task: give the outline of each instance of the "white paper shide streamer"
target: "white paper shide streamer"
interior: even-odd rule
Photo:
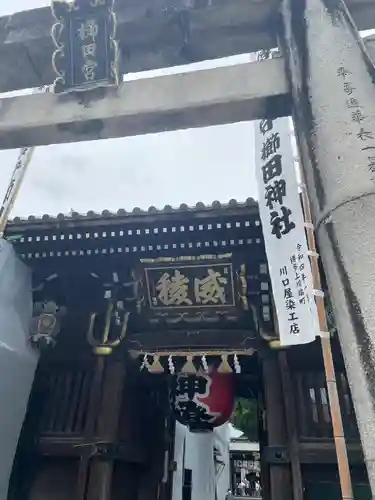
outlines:
[[[272,286],[281,342],[285,346],[302,344],[312,342],[319,333],[317,313],[312,284],[312,277],[305,232],[303,214],[298,189],[291,138],[289,117],[272,120],[263,120],[255,122],[255,164],[258,193],[259,207]]]

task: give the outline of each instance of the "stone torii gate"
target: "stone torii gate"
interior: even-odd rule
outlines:
[[[128,81],[118,89],[108,88],[95,97],[79,100],[73,95],[38,94],[0,99],[0,145],[2,149],[110,138],[230,123],[260,118],[293,115],[301,157],[312,204],[316,234],[331,294],[362,441],[372,491],[375,495],[375,228],[373,222],[375,207],[375,71],[371,60],[372,44],[365,46],[357,31],[375,28],[375,7],[372,0],[326,0],[235,0],[200,0],[174,3],[168,0],[117,1],[118,33],[124,73],[171,66],[280,46],[284,57],[193,72]],[[53,18],[46,7],[0,19],[0,91],[17,90],[50,84],[53,79],[51,64],[52,44],[49,37]]]

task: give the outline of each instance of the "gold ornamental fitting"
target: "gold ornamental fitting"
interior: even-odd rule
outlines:
[[[111,354],[113,350],[113,347],[108,345],[109,346],[102,345],[104,346],[98,346],[93,348],[93,353],[99,356],[107,356]]]
[[[112,353],[113,349],[117,347],[125,337],[129,318],[129,312],[124,313],[124,317],[122,323],[120,333],[113,341],[109,341],[111,324],[111,320],[116,312],[112,301],[109,300],[106,314],[104,328],[100,341],[95,338],[94,333],[94,326],[98,313],[92,313],[90,316],[89,326],[87,334],[87,341],[93,348],[94,355],[107,356]]]

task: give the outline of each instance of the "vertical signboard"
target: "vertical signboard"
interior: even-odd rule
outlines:
[[[281,345],[287,346],[312,342],[319,333],[316,306],[313,294],[311,270],[304,226],[304,219],[298,189],[291,139],[289,117],[272,120],[266,119],[255,122],[255,165],[258,188],[259,207],[274,298],[279,328]]]
[[[114,10],[114,0],[75,0],[71,2],[58,0],[52,0],[52,10],[55,20],[52,30],[52,37],[55,48],[52,60],[53,68],[57,76],[54,83],[54,92],[59,93],[71,91],[86,90],[102,86],[113,85],[118,85],[118,47],[115,39],[116,27],[116,20]]]

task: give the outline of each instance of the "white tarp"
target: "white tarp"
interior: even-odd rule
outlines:
[[[181,500],[184,478],[185,469],[191,470],[192,484],[192,489],[191,500],[225,500],[226,495],[230,484],[230,469],[229,448],[230,434],[229,425],[225,424],[214,430],[214,432],[204,433],[192,433],[184,426],[176,422],[174,457],[176,464],[176,469],[173,476],[172,500]],[[214,459],[214,446],[220,451],[220,460],[224,463],[220,470],[216,470]]]
[[[258,201],[273,292],[281,342],[285,346],[313,342],[319,333],[316,306],[313,294],[311,269],[308,254],[303,215],[299,194],[293,153],[289,117],[272,120],[262,120],[255,122],[255,168],[258,187]]]
[[[0,500],[6,500],[11,470],[20,432],[25,415],[29,396],[38,360],[38,355],[36,351],[31,349],[28,341],[29,327],[32,311],[31,273],[23,263],[16,257],[12,246],[0,238],[0,380],[0,440],[1,444],[0,455]]]
[[[186,445],[186,468],[190,462],[192,469],[192,496],[191,500],[215,500],[216,478],[214,460],[214,432],[202,433],[188,433]]]

